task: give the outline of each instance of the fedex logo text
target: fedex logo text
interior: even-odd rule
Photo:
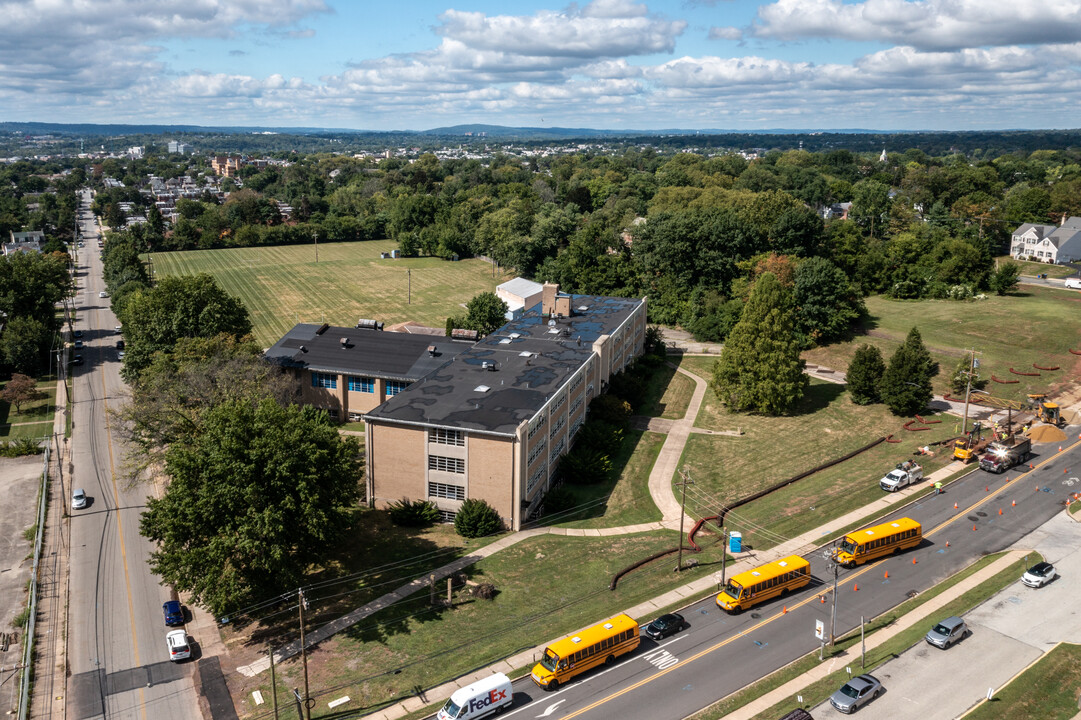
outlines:
[[[469,711],[472,713],[480,710],[494,703],[502,701],[506,699],[506,690],[494,690],[489,692],[487,696],[480,698],[473,698],[469,700]]]

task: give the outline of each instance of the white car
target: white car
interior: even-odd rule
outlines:
[[[1040,562],[1028,569],[1022,576],[1022,583],[1029,587],[1038,588],[1047,584],[1056,578],[1056,572],[1052,564],[1047,562]]]
[[[190,658],[190,648],[188,643],[186,631],[181,629],[169,632],[166,637],[166,641],[170,656],[171,661],[178,661]]]
[[[71,506],[73,510],[84,509],[87,505],[87,497],[85,491],[80,488],[73,490]]]
[[[101,298],[105,298],[109,297],[108,293],[105,291],[100,291],[99,293],[99,297]]]
[[[1067,278],[1064,283],[1064,287],[1068,289],[1081,289],[1081,277],[1077,277],[1075,278]]]

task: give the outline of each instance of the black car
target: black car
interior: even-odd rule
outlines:
[[[183,625],[185,621],[184,613],[181,603],[175,600],[171,600],[163,603],[163,610],[165,625],[172,626]]]
[[[72,358],[72,365],[83,365],[83,357],[79,354],[75,354]]]
[[[676,633],[688,626],[684,618],[679,613],[669,613],[659,617],[652,622],[648,624],[644,630],[644,634],[655,640],[659,640]]]
[[[124,350],[125,348],[125,341],[122,339],[115,342],[116,349],[120,350]]]

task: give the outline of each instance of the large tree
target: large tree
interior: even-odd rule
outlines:
[[[880,351],[877,347],[867,344],[862,344],[856,351],[848,367],[846,375],[846,383],[850,398],[855,404],[864,405],[880,402],[880,384],[886,367]]]
[[[163,497],[149,499],[141,520],[141,533],[158,544],[150,559],[152,571],[178,590],[190,593],[193,600],[218,615],[258,598],[275,595],[301,584],[306,569],[326,558],[338,542],[359,495],[360,466],[357,461],[358,445],[354,439],[342,437],[322,412],[308,406],[282,406],[269,398],[256,405],[239,401],[226,402],[206,412],[197,436],[189,443],[177,443],[166,450],[165,469],[171,480]]]
[[[795,272],[794,300],[798,311],[798,327],[818,345],[843,337],[850,329],[853,323],[867,312],[858,289],[843,271],[827,259],[814,257],[801,262]]]
[[[135,478],[147,466],[160,463],[167,448],[175,444],[192,442],[201,430],[204,414],[218,405],[230,401],[245,402],[254,405],[270,397],[285,405],[296,400],[298,390],[295,380],[285,374],[281,368],[266,361],[259,345],[251,339],[239,341],[232,335],[222,334],[211,338],[181,338],[171,353],[158,353],[133,385],[132,399],[118,411],[124,422],[117,425],[129,433],[136,450],[129,457],[130,470]]]
[[[809,383],[804,371],[804,361],[800,358],[801,336],[797,329],[791,293],[768,271],[758,278],[745,306],[740,320],[732,330],[713,372],[712,385],[718,397],[732,410],[757,412],[768,415],[778,415],[792,411],[802,399]]]
[[[467,311],[466,323],[469,328],[476,330],[485,335],[490,333],[506,323],[505,315],[508,309],[507,304],[493,292],[483,292],[473,297],[466,305]]]
[[[41,319],[28,316],[16,316],[9,319],[0,338],[0,358],[12,371],[32,376],[39,375],[51,363],[52,344],[55,334],[54,330]]]
[[[931,380],[938,370],[927,348],[923,344],[919,331],[913,326],[902,345],[895,351],[883,376],[880,388],[882,400],[896,416],[910,416],[925,410],[933,395]]]
[[[171,352],[180,338],[212,337],[224,333],[239,338],[251,333],[252,327],[247,310],[241,301],[225,292],[208,273],[192,276],[163,278],[154,289],[135,293],[127,301],[120,316],[128,346],[123,371],[126,380],[134,381],[150,363],[155,352]]]

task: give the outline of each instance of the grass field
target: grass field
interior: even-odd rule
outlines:
[[[466,571],[472,581],[493,583],[498,592],[492,600],[458,598],[453,607],[430,607],[428,591],[423,591],[321,644],[308,658],[312,689],[322,707],[326,701],[348,694],[351,699],[342,709],[374,709],[537,644],[565,634],[670,589],[713,572],[721,553],[713,547],[698,555],[701,565],[678,575],[672,571],[676,559],[657,561],[624,577],[614,592],[607,589],[613,573],[633,560],[676,545],[676,533],[669,531],[609,538],[573,538],[546,536],[528,539],[483,560]],[[279,701],[285,702],[291,689],[302,682],[300,658],[278,665]],[[251,691],[258,688],[269,698],[268,672],[246,682],[243,693],[233,693],[248,699],[236,707],[242,718],[261,712],[250,704]],[[445,596],[446,586],[442,582],[437,593]],[[537,583],[537,576],[548,578],[547,582]]]
[[[27,437],[35,438],[48,436],[52,434],[56,394],[56,377],[52,376],[37,383],[38,390],[44,393],[45,397],[39,400],[23,404],[20,412],[16,413],[14,406],[0,399],[0,440]],[[3,382],[0,386],[1,390],[7,383]]]
[[[696,425],[711,430],[742,430],[743,436],[691,434],[679,467],[688,469],[695,486],[688,488],[688,507],[695,515],[715,515],[719,507],[855,450],[890,433],[902,443],[883,443],[853,458],[739,508],[727,517],[726,526],[742,532],[746,543],[763,549],[874,501],[883,494],[876,481],[902,460],[912,458],[914,448],[950,437],[960,431],[959,419],[927,415],[925,419],[943,419],[929,431],[911,432],[902,429],[905,418],[896,418],[883,405],[857,406],[850,401],[842,386],[813,379],[801,412],[795,416],[775,418],[726,412],[712,391],[708,389]],[[715,357],[684,357],[681,366],[708,379]],[[941,452],[935,458],[919,457],[927,474],[949,462],[948,453]]]
[[[865,299],[870,317],[862,333],[850,342],[838,343],[803,353],[806,360],[844,372],[860,343],[878,346],[887,362],[913,326],[918,328],[924,343],[940,366],[940,374],[933,380],[936,393],[943,394],[955,367],[968,348],[976,348],[981,377],[988,380],[986,389],[991,395],[1009,399],[1024,399],[1027,393],[1052,392],[1077,382],[1081,374],[1081,357],[1069,353],[1070,348],[1081,349],[1081,293],[1023,285],[1019,293],[1009,296],[989,296],[983,301],[962,302],[939,300],[902,301],[876,296]],[[1010,366],[1021,372],[1042,372],[1039,377],[1010,374]],[[989,380],[992,374],[1002,380],[1019,380],[1019,384],[1000,384]],[[1060,366],[1058,371],[1037,371],[1034,364],[1046,367]]]
[[[966,717],[972,720],[996,720],[1000,718],[1039,718],[1043,720],[1069,720],[1078,714],[1078,689],[1081,685],[1081,646],[1064,643],[1055,647],[1001,690],[995,694],[991,701],[985,701]]]
[[[1064,278],[1076,275],[1078,273],[1070,266],[1057,265],[1028,261],[1018,261],[1008,256],[1002,256],[995,259],[998,262],[1013,262],[1021,266],[1021,275],[1034,276],[1041,274],[1047,274],[1049,278]]]
[[[189,275],[205,272],[213,275],[226,291],[240,298],[249,310],[258,342],[269,347],[298,322],[323,322],[350,327],[361,317],[383,321],[388,325],[410,320],[442,329],[448,316],[464,312],[462,305],[481,292],[490,291],[512,276],[493,271],[491,264],[477,259],[449,262],[434,258],[380,259],[380,253],[397,249],[397,243],[390,240],[320,244],[317,264],[315,246],[281,246],[157,253],[152,256],[154,275]]]

